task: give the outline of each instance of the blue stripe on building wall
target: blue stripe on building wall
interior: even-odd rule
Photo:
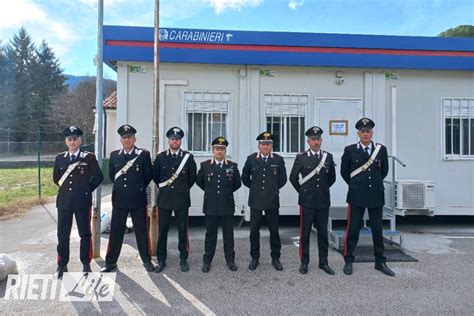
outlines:
[[[371,54],[353,54],[319,53],[281,52],[232,51],[226,50],[204,50],[169,48],[161,48],[160,53],[160,61],[174,63],[231,64],[254,65],[306,66],[363,68],[416,69],[451,70],[474,70],[474,58],[468,57],[436,56],[377,55]],[[129,47],[111,46],[104,49],[104,60],[111,61],[153,62],[153,48],[141,47]]]

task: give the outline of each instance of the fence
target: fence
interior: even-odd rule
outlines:
[[[0,128],[0,219],[13,216],[22,210],[40,202],[44,202],[48,197],[53,196],[57,193],[57,188],[52,179],[52,172],[55,156],[59,153],[67,150],[62,132],[57,132],[53,133],[40,131],[23,131],[6,128]],[[94,151],[93,135],[84,135],[81,147],[88,151]],[[89,140],[92,144],[88,144]]]

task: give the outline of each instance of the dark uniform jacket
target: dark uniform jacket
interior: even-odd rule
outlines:
[[[387,149],[383,145],[375,158],[374,163],[366,170],[351,178],[349,174],[367,162],[369,158],[365,153],[362,147],[357,144],[346,146],[342,157],[341,168],[341,175],[345,181],[349,186],[346,203],[362,207],[373,208],[381,207],[385,204],[384,197],[384,188],[383,179],[387,176],[389,168],[388,163]],[[371,155],[375,149],[374,142],[372,144]]]
[[[112,193],[112,203],[114,207],[125,209],[133,209],[142,208],[147,205],[147,187],[153,177],[153,173],[150,155],[148,151],[135,147],[130,154],[125,155],[123,149],[114,151],[110,154],[109,169],[109,176],[112,182],[114,183]],[[130,161],[137,157],[138,157],[127,171],[127,172],[119,177],[115,181],[115,175]],[[137,154],[141,151],[140,155]]]
[[[334,163],[332,154],[328,153],[323,167],[318,174],[315,175],[301,185],[298,182],[300,172],[303,178],[314,170],[320,163],[324,151],[320,151],[321,158],[314,155],[309,150],[297,155],[294,162],[290,175],[290,181],[299,194],[299,198],[298,202],[300,206],[315,209],[330,208],[330,187],[334,184],[336,177]]]
[[[56,201],[56,205],[58,209],[66,209],[77,210],[88,209],[92,204],[92,193],[99,185],[103,179],[103,175],[98,165],[95,155],[91,152],[80,151],[75,161],[79,163],[66,179],[63,184],[59,189]],[[59,181],[68,168],[69,165],[74,162],[70,162],[70,157],[68,151],[66,151],[56,156],[53,172],[53,180],[55,184],[59,186]]]
[[[235,205],[233,192],[237,190],[241,187],[241,179],[237,164],[227,159],[220,168],[215,160],[211,159],[201,163],[201,167],[197,175],[196,184],[204,191],[203,212],[208,215],[230,215],[234,213],[235,209]]]
[[[157,204],[158,208],[176,210],[189,208],[190,204],[190,189],[194,184],[196,180],[196,164],[192,154],[191,154],[181,172],[174,182],[170,185],[158,189]],[[155,159],[153,166],[153,179],[156,185],[171,178],[171,177],[178,168],[182,160],[187,152],[183,150],[179,150],[177,158],[172,158],[172,154],[169,149],[158,154]]]
[[[247,157],[242,173],[242,183],[249,188],[249,198],[248,203],[251,208],[262,210],[274,209],[279,208],[279,189],[283,187],[287,181],[287,175],[284,161],[282,157],[273,153],[269,155],[266,164],[263,160],[259,153],[253,153]]]

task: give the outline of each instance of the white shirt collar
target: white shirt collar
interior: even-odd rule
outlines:
[[[69,152],[69,156],[73,155],[77,158],[79,156],[80,150],[79,148],[77,151],[72,154]]]
[[[134,146],[128,153],[123,147],[123,153],[126,154],[132,154],[134,152],[135,148]]]
[[[320,150],[317,152],[316,152],[311,149],[310,150],[313,155],[319,154],[318,155],[318,157],[321,153],[321,150]]]

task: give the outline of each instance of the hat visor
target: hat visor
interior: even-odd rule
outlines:
[[[81,136],[77,135],[69,135],[64,137],[67,139],[70,140],[75,140],[79,138]]]
[[[133,132],[128,132],[120,134],[121,137],[130,137],[135,135],[135,133]]]
[[[321,135],[319,133],[318,135],[314,135],[308,136],[308,138],[313,139],[321,139]]]
[[[216,144],[212,146],[214,147],[212,148],[222,148],[224,149],[228,146],[221,144]]]
[[[370,127],[361,127],[360,126],[359,131],[370,131],[374,128]]]
[[[179,135],[171,135],[167,137],[170,139],[176,139],[177,140],[183,138]]]
[[[273,142],[273,140],[259,140],[259,143],[264,144],[272,144]]]

